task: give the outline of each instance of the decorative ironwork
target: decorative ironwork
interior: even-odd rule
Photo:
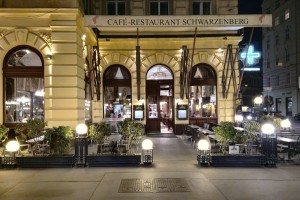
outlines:
[[[187,77],[188,59],[189,49],[188,51],[187,46],[182,46],[181,64],[180,69],[180,98],[183,99],[184,97],[184,93],[186,85]]]
[[[137,81],[137,99],[140,100],[140,86],[141,82],[140,77],[140,67],[141,63],[140,56],[140,46],[136,46],[136,65]]]
[[[93,52],[92,63],[93,77],[94,81],[94,85],[96,92],[97,100],[100,100],[100,95],[101,81],[100,72],[100,68],[99,63],[100,65],[99,54],[99,47],[97,46],[95,47],[93,47]],[[98,42],[97,43],[98,45]]]
[[[235,72],[235,63],[237,59],[238,51],[238,49],[237,48],[235,54],[233,53],[233,49],[232,44],[228,44],[227,47],[225,58],[224,67],[222,75],[222,90],[223,98],[226,98],[227,100],[229,89],[231,84],[231,80],[233,82],[232,85],[234,88],[234,95],[235,97],[236,93],[238,90],[237,78]]]
[[[141,80],[140,75],[140,67],[141,63],[140,54],[139,37],[139,30],[137,27],[137,39],[136,54],[136,65],[137,81],[137,99],[140,100],[140,86],[141,82],[140,78]]]

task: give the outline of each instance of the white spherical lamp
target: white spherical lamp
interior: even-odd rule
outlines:
[[[202,139],[200,140],[199,141],[197,145],[198,149],[199,150],[209,150],[209,142],[207,140],[203,139]]]
[[[149,150],[153,149],[153,142],[149,139],[145,139],[142,143],[142,149],[145,150]]]
[[[267,123],[263,125],[262,125],[261,129],[262,133],[269,135],[273,134],[275,132],[275,128],[273,124]]]
[[[88,128],[86,124],[82,123],[80,125],[79,123],[76,127],[76,133],[79,135],[83,135],[87,134],[88,130]]]
[[[19,144],[20,143],[15,140],[11,140],[13,141],[9,141],[6,145],[6,150],[9,152],[14,152],[18,151],[20,146]]]

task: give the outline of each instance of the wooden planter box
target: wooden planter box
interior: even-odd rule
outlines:
[[[116,167],[121,166],[119,167],[128,166],[139,166],[141,163],[141,155],[139,154],[135,155],[88,155],[87,158],[87,164],[85,164],[89,167]]]
[[[266,157],[263,155],[250,155],[239,154],[235,155],[212,155],[211,158],[211,165],[214,167],[261,167],[266,165]]]
[[[20,157],[16,157],[16,164],[18,167],[25,168],[72,168],[74,165],[74,156],[72,155],[64,155],[62,156],[36,156]]]

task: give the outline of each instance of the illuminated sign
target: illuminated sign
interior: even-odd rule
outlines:
[[[84,16],[85,26],[96,27],[143,27],[147,28],[158,27],[272,27],[272,14],[260,14],[258,15],[192,15],[158,16],[130,16],[126,15],[122,16],[102,15],[88,15]]]
[[[246,51],[248,50],[248,53],[243,51],[240,56],[242,61],[244,61],[246,58],[246,64],[244,65],[249,66],[254,65],[258,63],[260,58],[261,58],[261,56],[260,52],[254,52],[254,49],[253,45],[250,45],[248,49],[247,47],[246,49],[245,47]]]

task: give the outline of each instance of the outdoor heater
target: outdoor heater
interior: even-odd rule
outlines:
[[[275,127],[274,125],[270,123],[267,123],[262,125],[261,129],[262,133],[267,137],[262,137],[262,150],[266,157],[266,166],[269,167],[274,167],[276,166],[277,158],[277,140],[275,131]]]
[[[142,160],[145,166],[151,165],[153,161],[153,142],[149,139],[145,139],[142,143]]]
[[[208,140],[204,139],[200,139],[198,143],[197,144],[197,155],[198,165],[204,166],[208,166],[210,163],[211,159],[211,155],[210,144]]]
[[[16,160],[15,153],[18,152],[20,147],[19,142],[15,140],[13,140],[9,141],[6,145],[6,150],[4,151],[9,152],[9,156],[7,157],[5,157],[5,152],[4,155],[4,165],[9,166],[15,166],[16,164]]]
[[[88,143],[87,139],[88,135],[87,133],[88,131],[88,127],[85,125],[87,124],[81,123],[83,124],[78,124],[76,127],[75,147],[75,153],[76,163],[75,163],[77,167],[84,167],[86,164],[86,158],[88,154]]]

